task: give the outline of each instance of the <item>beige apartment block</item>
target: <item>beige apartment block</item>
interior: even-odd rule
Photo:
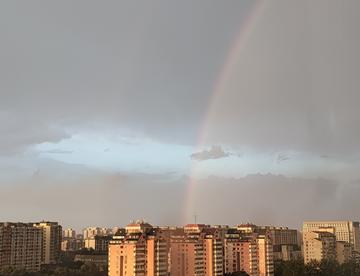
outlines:
[[[130,223],[125,231],[119,230],[118,232],[109,243],[109,251],[108,262],[109,276],[130,276],[132,275],[141,276],[145,275],[150,276],[163,276],[168,275],[168,242],[161,229],[153,229],[149,227],[149,224],[145,225],[142,223]]]
[[[43,235],[42,236],[42,264],[53,264],[57,263],[60,255],[61,250],[62,232],[62,227],[56,222],[47,222],[43,221],[38,223],[34,223],[33,226],[42,230]]]
[[[171,239],[170,254],[170,275],[178,276],[189,275],[204,275],[219,276],[224,274],[223,269],[224,264],[223,253],[223,241],[221,237],[221,231],[215,228],[211,228],[202,224],[197,225],[195,224],[189,224],[184,227],[184,231],[182,235],[173,236]]]
[[[223,243],[219,232],[215,229],[205,230],[204,241],[204,269],[205,275],[212,276],[219,276],[223,275]]]
[[[351,221],[305,221],[303,224],[303,233],[314,231],[319,231],[323,228],[334,228],[334,232],[337,241],[342,241],[346,242],[350,244],[353,250],[360,252],[360,235],[359,222]]]
[[[74,229],[70,228],[66,229],[63,232],[63,238],[76,238],[76,231]]]
[[[329,260],[336,260],[336,238],[335,234],[329,232],[321,231],[313,231],[311,232],[303,232],[304,254],[304,262],[307,263],[311,262],[312,260],[321,261],[326,259]]]
[[[170,275],[204,275],[204,264],[203,260],[204,252],[204,246],[202,241],[196,238],[189,238],[185,236],[181,236],[171,238],[170,255]]]
[[[273,276],[274,274],[273,248],[272,241],[270,237],[266,235],[259,235],[257,236],[258,256],[258,266],[259,276]]]

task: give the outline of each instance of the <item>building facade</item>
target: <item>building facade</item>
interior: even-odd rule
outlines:
[[[359,222],[351,221],[305,221],[303,224],[303,233],[314,231],[318,231],[324,228],[334,228],[334,232],[337,241],[342,241],[346,242],[350,244],[353,250],[360,252],[360,235]]]
[[[39,271],[42,260],[42,242],[43,234],[42,230],[35,227],[30,223],[0,223],[0,271],[10,268],[19,269],[24,269],[28,271]]]
[[[37,228],[42,230],[42,264],[57,264],[61,251],[62,233],[62,227],[56,222],[51,222],[43,221],[38,223],[34,223],[33,226]]]
[[[252,276],[258,275],[258,250],[256,238],[253,234],[245,237],[241,235],[239,231],[235,230],[229,230],[225,236],[224,243],[224,273],[233,273],[243,271]]]
[[[63,232],[63,238],[76,238],[76,231],[74,229],[70,228],[66,229]]]
[[[109,276],[118,276],[133,275],[140,276],[144,275],[153,276],[163,276],[168,275],[168,244],[161,229],[156,229],[150,228],[148,223],[145,228],[139,222],[139,225],[134,225],[137,223],[132,223],[124,230],[126,231],[120,230],[118,232],[109,243],[109,252],[108,261]]]
[[[257,240],[258,252],[258,266],[259,276],[273,276],[274,274],[274,269],[273,250],[273,246],[271,238],[267,235],[263,235],[258,235],[256,239]]]
[[[311,262],[313,260],[319,261],[326,260],[336,260],[336,238],[335,234],[329,232],[321,231],[312,231],[303,233],[304,258],[304,262],[307,263]]]
[[[84,229],[83,230],[83,239],[86,239],[91,238],[95,236],[102,236],[109,235],[113,234],[113,233],[112,229],[108,228],[100,227],[88,227]]]
[[[84,239],[84,248],[91,249],[98,252],[108,252],[108,245],[113,236],[109,235],[100,236],[97,235],[86,239]]]

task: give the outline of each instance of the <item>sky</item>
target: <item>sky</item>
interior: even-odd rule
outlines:
[[[167,1],[163,0],[143,1],[27,1],[1,1],[0,13],[0,221],[26,221],[47,220],[58,221],[65,227],[81,228],[92,225],[105,226],[123,226],[133,219],[144,219],[155,225],[163,224],[182,225],[197,220],[204,223],[233,225],[244,222],[273,225],[282,225],[299,228],[303,220],[317,219],[346,219],[359,220],[360,169],[360,63],[359,0],[337,1],[333,0],[307,1],[284,0],[264,1]]]

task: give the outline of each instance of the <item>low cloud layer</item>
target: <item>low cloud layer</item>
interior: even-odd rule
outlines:
[[[180,225],[192,221],[194,212],[198,215],[198,221],[204,223],[233,225],[242,222],[253,222],[259,224],[286,225],[299,228],[303,220],[320,219],[359,219],[359,207],[360,181],[344,182],[326,179],[308,178],[293,178],[269,174],[265,175],[255,174],[240,178],[212,177],[194,180],[191,194],[187,193],[190,180],[187,176],[177,176],[173,174],[109,174],[86,169],[80,166],[76,167],[56,164],[49,165],[44,163],[32,177],[11,182],[0,186],[0,207],[3,211],[0,217],[0,221],[15,220],[36,220],[47,219],[60,221],[63,225],[79,228],[89,225],[122,226],[128,223],[131,219],[142,218],[154,224],[171,224]],[[187,210],[190,214],[184,219],[184,215]],[[133,204],[135,197],[137,204]]]
[[[291,159],[291,156],[287,154],[282,153],[278,153],[275,159],[275,161],[278,165],[279,164],[283,162],[287,161]]]
[[[53,150],[41,151],[41,153],[56,154],[70,154],[74,152],[75,151],[70,150],[54,149]]]
[[[231,155],[229,152],[225,152],[223,148],[220,146],[212,146],[209,150],[205,150],[191,154],[191,159],[198,161],[203,161],[213,159],[218,159],[228,157]]]

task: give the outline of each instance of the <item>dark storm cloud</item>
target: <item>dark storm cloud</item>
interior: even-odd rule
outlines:
[[[139,3],[127,2],[63,1],[59,2],[35,1],[30,3],[12,2],[1,3],[0,14],[0,34],[1,38],[0,53],[0,105],[1,115],[12,128],[0,125],[1,142],[0,153],[6,150],[23,150],[23,146],[49,141],[57,141],[68,136],[53,131],[56,127],[62,129],[108,128],[114,130],[130,129],[133,133],[141,133],[156,140],[184,143],[192,143],[197,136],[213,83],[236,33],[252,7],[252,1],[227,3],[199,1],[183,1],[179,2],[157,1]]]
[[[207,144],[224,144],[243,145],[262,150],[293,150],[342,155],[355,152],[360,136],[359,119],[360,55],[360,35],[358,31],[360,1],[298,1],[278,0],[256,6],[253,1],[226,2],[188,1],[175,2],[157,1],[142,3],[99,3],[95,1],[55,2],[34,1],[27,3],[12,1],[1,4],[0,15],[0,97],[1,122],[0,127],[1,139],[0,152],[21,151],[28,145],[49,141],[58,141],[72,135],[62,129],[77,131],[86,128],[95,131],[105,128],[119,131],[125,129],[162,141],[173,143],[195,143],[204,122],[208,122],[208,128],[204,129]],[[234,66],[230,72],[223,90],[218,94],[209,117],[205,118],[213,90],[227,56],[243,25],[254,7],[261,7],[247,27],[248,33],[234,59]]]
[[[358,142],[360,138],[360,127],[359,123],[360,113],[359,105],[360,99],[360,56],[358,50],[360,46],[359,17],[360,1],[296,1],[278,0],[265,3],[262,10],[254,20],[242,45],[234,65],[214,103],[209,122],[206,141],[245,145],[261,150],[270,150],[285,151],[290,150],[320,154],[336,155],[341,158],[348,155],[359,155]]]
[[[42,143],[43,142],[57,142],[62,139],[69,138],[70,135],[60,128],[54,126],[49,122],[45,122],[45,120],[37,120],[30,115],[28,116],[20,110],[6,111],[0,111],[0,155],[8,155],[22,153],[29,145]],[[2,104],[2,100],[0,100],[0,107]]]

